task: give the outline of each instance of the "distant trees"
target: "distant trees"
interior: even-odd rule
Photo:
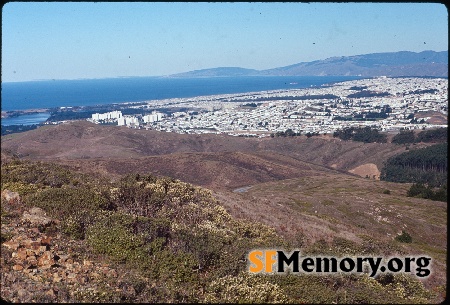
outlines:
[[[379,143],[387,143],[387,138],[385,134],[382,134],[376,129],[367,126],[365,127],[348,127],[338,130],[333,133],[333,137],[336,137],[343,140],[351,140],[358,141],[366,143],[378,142]]]
[[[384,167],[381,171],[380,180],[403,183],[408,182],[414,182],[408,191],[407,196],[412,197],[416,197],[447,202],[447,168],[448,150],[446,142],[420,149],[410,150],[401,154],[392,157],[387,160]],[[410,132],[404,131],[402,137]]]
[[[442,201],[446,202],[447,200],[447,185],[443,185],[439,188],[434,189],[421,183],[414,183],[410,188],[407,193],[407,196],[412,197],[418,197],[426,199],[429,199],[437,201]]]
[[[429,130],[425,130],[418,133],[416,137],[414,131],[410,130],[402,130],[396,135],[392,138],[392,143],[399,144],[417,143],[421,142],[434,143],[432,142],[438,143],[442,143],[447,142],[448,136],[448,130],[445,126],[445,128],[441,128]]]
[[[418,118],[414,118],[410,120],[410,123],[413,124],[422,124],[426,123],[424,119],[418,120]]]
[[[446,126],[445,128],[441,128],[421,131],[417,136],[416,142],[436,142],[440,143],[447,142],[448,138],[448,129]]]
[[[300,136],[301,134],[301,132],[295,132],[291,129],[287,129],[286,131],[281,131],[274,133],[271,134],[271,137],[289,137]]]
[[[398,144],[402,144],[413,143],[415,142],[415,136],[414,131],[410,130],[400,130],[400,132],[392,138],[392,143]]]
[[[395,182],[409,182],[426,184],[432,187],[439,187],[447,183],[447,158],[448,150],[446,142],[420,149],[410,150],[401,154],[392,157],[387,160],[381,172],[380,180]]]
[[[9,134],[23,132],[35,129],[39,127],[41,125],[37,124],[32,124],[34,125],[12,125],[4,126],[6,125],[1,125],[1,136],[3,136]]]
[[[429,93],[433,94],[439,91],[438,89],[418,89],[414,91],[410,91],[409,93],[416,94],[422,94]]]
[[[349,117],[338,116],[334,116],[333,119],[333,120],[340,121],[352,121],[353,119],[354,118],[349,116]]]
[[[384,119],[388,117],[388,116],[387,112],[386,112],[380,111],[382,112],[369,112],[365,114],[365,118],[368,119]]]
[[[363,90],[369,88],[366,86],[353,86],[348,89],[350,90]]]
[[[289,137],[300,136],[301,134],[301,132],[295,132],[291,129],[287,129],[286,131],[281,131],[274,133],[271,134],[271,137]],[[304,135],[306,135],[308,139],[309,138],[313,136],[318,136],[320,135],[319,132],[309,132]]]
[[[389,105],[385,104],[387,105],[383,105],[381,111],[383,113],[392,113],[392,109]]]
[[[387,92],[378,92],[367,90],[362,90],[362,91],[348,95],[347,98],[353,98],[372,97],[384,97],[389,96],[391,95]]]
[[[54,122],[68,120],[79,120],[91,118],[95,111],[76,112],[74,111],[68,111],[66,112],[51,112],[51,113],[50,117],[46,120],[49,122]]]

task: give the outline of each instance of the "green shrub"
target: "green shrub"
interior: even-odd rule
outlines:
[[[74,239],[78,239],[82,240],[85,239],[85,236],[87,228],[95,223],[100,215],[97,211],[82,210],[78,210],[71,214],[66,217],[61,223],[61,232],[69,236]]]
[[[16,161],[2,165],[2,179],[4,183],[9,182],[19,182],[27,184],[37,184],[55,187],[60,187],[63,185],[69,185],[74,176],[70,170],[61,166],[52,164],[48,164],[40,162],[22,161]]]
[[[389,291],[394,293],[397,297],[407,301],[411,303],[430,303],[427,301],[434,297],[433,293],[427,290],[422,283],[416,278],[410,275],[404,274],[391,274],[389,273],[380,275],[376,280],[384,286]]]
[[[52,188],[41,190],[27,198],[27,204],[30,206],[34,206],[39,207],[46,211],[50,216],[58,219],[63,220],[69,216],[77,213],[81,211],[94,211],[108,208],[109,204],[108,199],[96,192],[85,187],[83,188]]]
[[[62,227],[61,229],[63,233],[69,236],[74,239],[84,239],[85,237],[85,228],[86,230],[84,223],[78,220],[77,218],[70,215],[66,220],[62,222]]]
[[[414,183],[410,188],[407,193],[408,198],[409,197],[415,197],[434,200],[435,201],[441,201],[446,202],[447,200],[447,185],[445,184],[435,190],[434,190],[429,186],[425,186],[424,184],[418,183]]]
[[[412,237],[406,232],[402,230],[402,232],[401,234],[396,236],[395,239],[396,240],[403,243],[412,243]]]
[[[37,185],[33,184],[28,184],[20,182],[7,182],[3,183],[2,181],[2,188],[1,186],[2,191],[6,189],[10,190],[11,191],[19,193],[20,196],[24,196],[35,193],[39,188]],[[3,181],[3,176],[2,179]]]
[[[132,223],[132,216],[114,213],[101,219],[91,226],[86,231],[86,239],[88,243],[96,252],[109,255],[114,260],[120,262],[124,262],[144,259],[148,255],[143,246],[145,243],[142,236],[133,234],[128,225]]]

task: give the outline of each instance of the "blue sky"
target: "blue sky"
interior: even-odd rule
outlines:
[[[426,50],[443,51],[448,49],[448,13],[445,5],[436,3],[237,3],[149,3],[131,2],[127,3],[49,2],[9,2],[2,7],[2,82],[44,79],[68,79],[131,76],[159,76],[201,69],[220,67],[238,67],[261,70],[332,57],[382,52],[409,51],[419,52]]]

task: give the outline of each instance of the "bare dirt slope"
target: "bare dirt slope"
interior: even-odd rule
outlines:
[[[372,163],[365,163],[367,164],[360,165],[348,171],[351,173],[353,173],[358,175],[362,177],[368,177],[370,178],[379,180],[380,178],[380,171],[376,165]]]

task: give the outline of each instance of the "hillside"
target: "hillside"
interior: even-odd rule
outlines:
[[[341,140],[326,136],[306,137],[245,138],[211,134],[186,135],[91,124],[83,120],[47,127],[1,137],[2,179],[2,297],[15,302],[196,302],[387,303],[437,303],[445,298],[446,280],[447,204],[420,198],[406,197],[410,185],[373,179],[389,157],[405,151],[405,146],[388,143],[366,143]],[[369,255],[390,256],[427,255],[432,257],[432,276],[422,280],[402,274],[374,279],[361,275],[247,276],[245,255],[254,248],[300,249],[309,255]],[[404,230],[413,241],[407,244],[397,239]],[[249,294],[250,286],[258,292]]]
[[[186,135],[153,131],[129,129],[125,127],[95,125],[84,121],[54,126],[48,126],[27,132],[2,137],[2,151],[8,151],[26,159],[45,160],[57,160],[70,163],[87,169],[91,168],[115,174],[152,171],[159,174],[169,176],[202,186],[219,186],[231,188],[262,182],[298,177],[311,166],[321,167],[327,170],[349,171],[365,164],[374,164],[380,171],[385,159],[404,150],[404,147],[388,143],[373,143],[347,142],[329,137],[318,137],[268,138],[258,139],[206,134],[202,135]],[[364,177],[373,171],[363,172],[359,173]]]
[[[331,57],[327,59],[308,62],[303,62],[287,66],[264,70],[255,70],[239,68],[216,68],[199,70],[172,75],[170,77],[198,77],[221,76],[260,75],[283,76],[322,76],[331,75],[336,76],[340,75],[351,76],[349,75],[366,77],[383,76],[395,77],[402,76],[426,76],[443,77],[448,76],[448,51],[434,52],[436,51],[427,51],[417,52],[401,51],[397,52],[375,53],[350,56]]]
[[[439,302],[445,287],[445,203],[430,206],[427,200],[415,199],[404,202],[402,192],[393,184],[372,181],[345,175],[321,174],[303,179],[290,179],[256,186],[242,193],[215,193],[170,178],[147,175],[127,175],[112,183],[106,176],[78,173],[68,168],[42,163],[13,160],[2,164],[2,270],[1,295],[5,300],[19,302],[193,302],[220,303],[224,302],[291,303],[333,302],[344,303],[380,303]],[[433,257],[433,274],[424,283],[429,291],[415,278],[401,274],[371,278],[366,275],[324,275],[248,276],[245,255],[253,248],[302,248],[302,253],[337,256],[358,254],[387,256],[425,253]],[[410,246],[395,240],[399,229],[407,229],[414,241]],[[395,189],[392,195],[384,195],[379,192],[386,186]],[[249,289],[255,289],[254,293],[248,294]]]
[[[220,68],[208,69],[204,69],[191,71],[183,73],[179,73],[174,75],[170,75],[170,77],[209,77],[232,76],[249,76],[258,74],[258,70],[241,68],[237,67],[218,67]]]

